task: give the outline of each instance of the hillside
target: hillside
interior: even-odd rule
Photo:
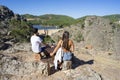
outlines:
[[[24,16],[30,23],[35,24],[45,25],[50,26],[48,25],[52,26],[50,25],[57,26],[62,26],[60,27],[64,26],[68,26],[74,23],[75,21],[75,19],[71,17],[63,15],[61,15],[49,14],[38,16],[31,15],[29,14],[26,14],[21,16]]]
[[[109,15],[103,16],[103,17],[108,19],[113,22],[120,21],[120,14],[112,14],[114,15]]]
[[[18,14],[16,14],[11,10],[7,7],[2,5],[0,5],[0,50],[3,50],[8,48],[13,44],[11,43],[21,42],[25,42],[29,41],[30,36],[31,32],[31,25],[27,23],[26,19]]]
[[[37,16],[29,14],[25,14],[21,16],[25,17],[30,23],[34,24],[38,24],[48,26],[69,26],[73,24],[80,23],[81,23],[81,25],[85,24],[83,22],[85,18],[90,16],[90,15],[75,19],[71,17],[64,15],[49,14],[41,15],[42,16]],[[115,22],[120,20],[120,14],[112,14],[114,15],[110,15],[100,16],[107,19],[108,19],[112,22]]]

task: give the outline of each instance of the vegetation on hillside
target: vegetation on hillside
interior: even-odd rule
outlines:
[[[18,41],[20,42],[24,42],[29,41],[31,33],[32,27],[30,27],[31,25],[24,21],[20,21],[13,19],[15,20],[10,20],[9,23],[10,28],[9,26],[10,36],[14,38]]]
[[[55,43],[55,41],[48,35],[43,38],[43,43],[47,44],[51,43]]]
[[[27,14],[22,16],[26,17],[24,18],[30,19],[34,19],[29,21],[29,22],[33,24],[38,24],[43,25],[47,26],[45,25],[50,26],[60,26],[60,27],[64,26],[68,26],[74,23],[75,23],[76,20],[74,18],[67,16],[63,15],[59,15],[49,14],[39,16],[35,16]]]
[[[87,16],[86,16],[76,19],[76,25],[78,22],[83,30],[85,23],[84,22]]]
[[[112,15],[108,15],[102,17],[109,19],[112,23],[113,22],[120,21],[120,14],[114,14]]]
[[[78,42],[83,41],[84,41],[84,38],[81,32],[80,32],[76,33],[76,35],[74,37],[74,41]]]
[[[21,15],[24,17],[27,18],[37,18],[37,16],[32,15],[28,14],[23,14],[25,15]]]
[[[25,18],[18,14],[14,14],[14,12],[7,7],[2,5],[0,5],[0,14],[1,12],[0,17],[0,40],[1,42],[10,41],[8,40],[15,42],[22,42],[29,41],[30,35],[31,37],[31,32],[32,28],[30,23],[27,22]]]

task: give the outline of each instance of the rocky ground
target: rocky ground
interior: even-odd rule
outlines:
[[[4,51],[1,51],[0,56],[0,75],[1,73],[0,78],[2,80],[119,80],[120,70],[120,62],[115,60],[110,59],[110,57],[101,55],[102,54],[93,55],[91,54],[89,49],[83,48],[79,48],[79,46],[75,45],[76,47],[76,49],[74,53],[74,57],[73,62],[72,69],[68,70],[60,71],[55,71],[54,68],[53,63],[51,59],[48,59],[48,60],[50,67],[48,70],[48,64],[42,60],[41,61],[36,63],[33,58],[33,54],[30,49],[30,46],[27,46],[27,48],[24,47],[24,51],[22,50],[17,50],[16,52],[11,53],[7,54],[8,50]],[[19,49],[20,49],[20,45],[17,44],[16,50],[19,46]],[[25,45],[29,45],[31,44],[27,44]],[[14,46],[13,49],[15,49]]]

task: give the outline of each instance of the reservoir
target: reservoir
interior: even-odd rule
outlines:
[[[52,29],[53,30],[54,29],[58,29],[57,26],[48,26],[50,27],[38,25],[33,25],[33,28],[36,28],[40,30],[48,30]]]

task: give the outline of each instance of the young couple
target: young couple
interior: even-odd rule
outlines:
[[[68,31],[64,31],[63,36],[62,34],[62,39],[60,39],[56,47],[52,53],[50,53],[50,56],[54,56],[60,47],[62,47],[63,53],[63,59],[62,57],[63,62],[67,60],[71,60],[72,58],[72,54],[74,50],[74,44],[72,40],[70,39],[69,38],[69,32]],[[35,58],[39,60],[41,59],[41,53],[43,50],[41,46],[42,42],[42,40],[38,35],[38,30],[36,29],[33,30],[34,33],[32,37],[31,38],[32,50],[35,54]]]

